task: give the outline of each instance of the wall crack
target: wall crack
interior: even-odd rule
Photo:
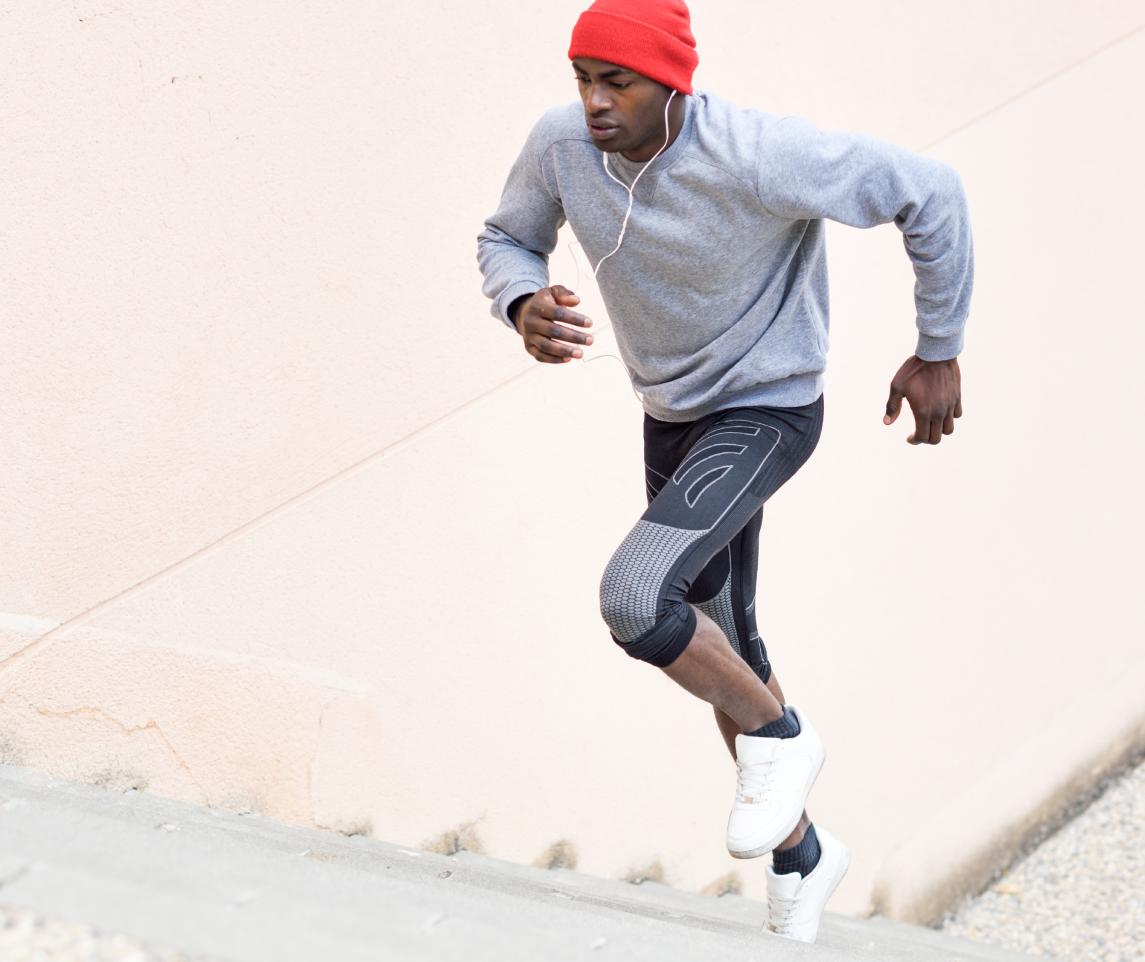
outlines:
[[[154,719],[150,719],[143,725],[128,725],[103,710],[93,706],[79,706],[68,709],[51,709],[35,704],[17,691],[13,690],[28,706],[42,716],[53,718],[64,718],[84,716],[94,717],[112,724],[129,736],[140,732],[153,731],[177,765],[187,776],[203,798],[200,804],[209,805],[207,794],[189,766]]]

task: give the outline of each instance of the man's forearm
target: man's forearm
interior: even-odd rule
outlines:
[[[508,176],[498,209],[486,220],[478,238],[477,264],[483,276],[482,292],[492,300],[491,313],[513,328],[508,309],[519,298],[549,285],[548,256],[556,247],[559,229],[565,221],[563,208],[556,194],[556,182],[545,179],[541,158],[554,139],[550,115],[546,114],[534,126]]]
[[[491,313],[508,326],[513,326],[508,314],[508,308],[521,297],[549,285],[547,257],[526,248],[505,232],[488,223],[478,238],[477,263],[483,276],[482,292],[492,300]]]
[[[794,220],[824,218],[864,229],[892,221],[900,231],[916,277],[915,294],[917,339],[916,354],[924,360],[945,360],[960,353],[973,285],[973,244],[966,196],[959,175],[950,165],[875,137],[843,131],[824,131],[802,117],[786,117],[775,123],[758,167],[757,192],[764,207],[779,216]]]

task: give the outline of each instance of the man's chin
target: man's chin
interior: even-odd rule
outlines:
[[[601,137],[594,135],[591,128],[586,125],[586,130],[592,143],[599,150],[605,153],[613,153],[627,149],[626,139],[622,131],[617,128],[608,136]]]

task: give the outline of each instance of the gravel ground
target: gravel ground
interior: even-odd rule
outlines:
[[[220,962],[203,956],[192,957],[182,952],[164,948],[126,936],[107,934],[81,924],[47,920],[29,909],[0,905],[0,959],[4,962]]]
[[[1003,874],[986,891],[960,908],[945,921],[942,931],[1065,962],[1143,962],[1145,958],[1145,764],[1140,763],[1107,784],[1092,803]]]

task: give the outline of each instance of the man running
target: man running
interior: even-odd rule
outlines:
[[[478,236],[478,261],[493,314],[522,337],[524,349],[541,363],[568,363],[594,341],[574,291],[549,282],[547,258],[566,219],[591,262],[626,368],[643,404],[647,509],[615,551],[600,580],[600,607],[612,639],[627,655],[659,667],[683,688],[710,703],[739,775],[725,841],[732,856],[749,859],[769,852],[767,930],[814,942],[822,910],[849,865],[847,847],[809,819],[804,802],[825,758],[822,743],[804,712],[786,702],[754,620],[755,582],[763,504],[810,456],[821,434],[828,331],[828,290],[823,218],[862,228],[894,222],[916,274],[917,348],[892,377],[883,422],[893,425],[906,398],[915,420],[911,444],[938,444],[961,414],[959,362],[973,281],[972,235],[961,179],[950,166],[867,135],[821,131],[804,119],[745,109],[691,86],[698,56],[683,0],[597,0],[577,19],[568,51],[581,101],[551,109],[535,124],[507,179],[499,206]]]

